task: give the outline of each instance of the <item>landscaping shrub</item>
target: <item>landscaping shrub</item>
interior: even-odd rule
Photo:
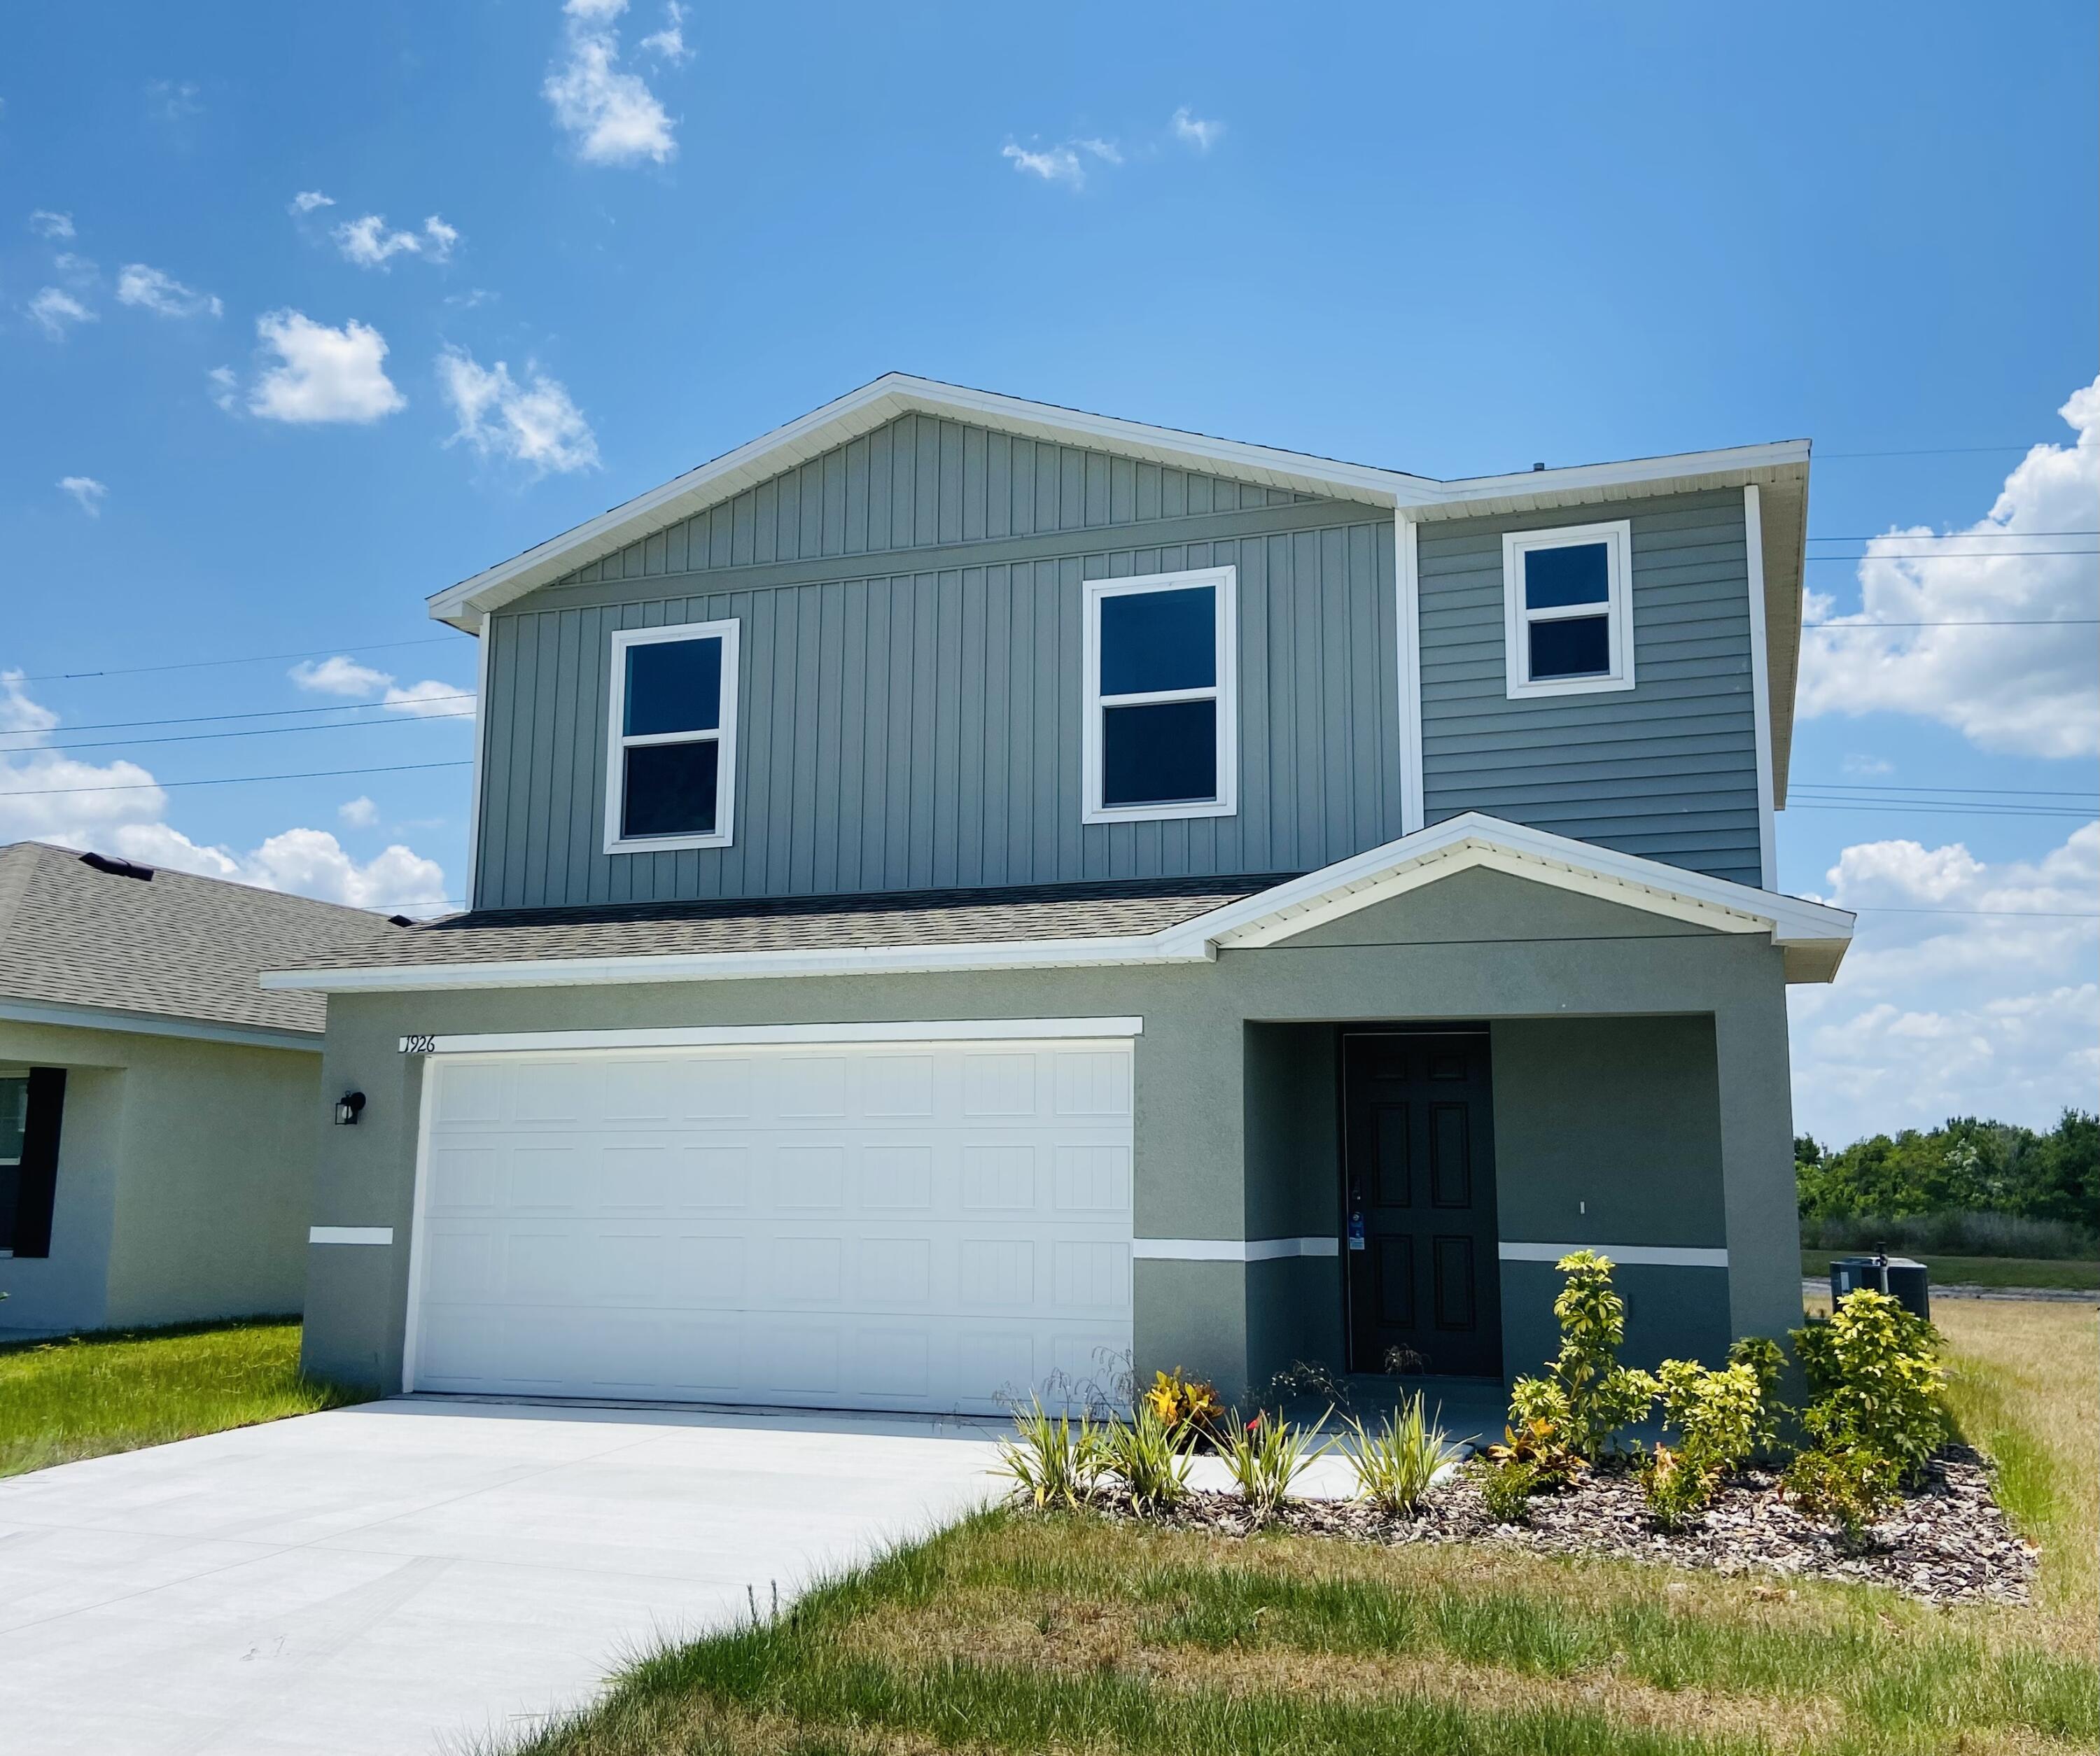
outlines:
[[[1298,1476],[1329,1448],[1323,1439],[1324,1419],[1307,1428],[1264,1411],[1246,1423],[1234,1421],[1220,1449],[1240,1493],[1255,1523],[1264,1523],[1275,1516]]]
[[[1565,1282],[1552,1308],[1561,1327],[1561,1346],[1545,1378],[1521,1378],[1512,1386],[1511,1423],[1514,1427],[1549,1422],[1581,1457],[1594,1460],[1610,1445],[1619,1432],[1643,1418],[1656,1396],[1656,1382],[1648,1374],[1620,1366],[1616,1354],[1625,1337],[1625,1307],[1611,1283],[1612,1263],[1592,1251],[1581,1251],[1564,1257],[1555,1264]]]
[[[1846,1295],[1828,1320],[1816,1320],[1791,1335],[1813,1398],[1803,1422],[1822,1449],[1836,1452],[1863,1447],[1893,1463],[1903,1480],[1915,1481],[1948,1434],[1947,1417],[1940,1397],[1944,1379],[1937,1330],[1887,1295],[1864,1289]]]
[[[1519,1466],[1528,1471],[1531,1492],[1555,1491],[1572,1485],[1590,1467],[1587,1460],[1566,1442],[1560,1428],[1549,1419],[1535,1418],[1506,1427],[1503,1442],[1487,1447],[1484,1454],[1492,1463]]]
[[[1825,1445],[1800,1452],[1782,1476],[1782,1491],[1810,1516],[1836,1524],[1844,1547],[1857,1550],[1868,1545],[1873,1524],[1897,1498],[1899,1471],[1895,1462],[1866,1445]]]
[[[1677,1532],[1710,1501],[1720,1478],[1720,1469],[1688,1449],[1675,1450],[1658,1442],[1636,1468],[1636,1477],[1655,1522],[1665,1531]]]
[[[1169,1432],[1207,1435],[1215,1432],[1225,1417],[1225,1406],[1215,1390],[1201,1378],[1191,1378],[1177,1366],[1170,1372],[1154,1372],[1151,1388],[1145,1392],[1145,1402]]]
[[[1148,1402],[1140,1402],[1131,1421],[1111,1420],[1102,1432],[1101,1447],[1105,1470],[1121,1478],[1128,1489],[1134,1509],[1142,1514],[1172,1507],[1185,1498],[1194,1436],[1185,1428],[1178,1432],[1167,1425]]]
[[[1068,1414],[1050,1414],[1037,1400],[1027,1410],[1016,1411],[1016,1436],[1001,1442],[995,1473],[1011,1478],[1038,1509],[1077,1510],[1088,1502],[1106,1462],[1103,1430],[1083,1413],[1075,1423]]]
[[[1499,1461],[1475,1460],[1474,1476],[1489,1516],[1497,1524],[1520,1524],[1529,1521],[1530,1500],[1539,1487],[1538,1467],[1532,1464],[1507,1458]]]
[[[1748,1366],[1757,1380],[1762,1414],[1754,1436],[1753,1454],[1769,1454],[1776,1442],[1780,1404],[1779,1389],[1785,1367],[1785,1352],[1779,1343],[1767,1336],[1740,1337],[1730,1346],[1727,1357],[1730,1364]]]
[[[1437,1475],[1458,1456],[1441,1427],[1425,1417],[1423,1395],[1417,1392],[1373,1433],[1359,1420],[1350,1421],[1339,1444],[1355,1472],[1359,1497],[1391,1516],[1410,1516],[1418,1510]]]
[[[1664,1361],[1657,1375],[1665,1419],[1680,1434],[1680,1450],[1699,1464],[1723,1473],[1740,1467],[1762,1443],[1770,1443],[1770,1427],[1763,1388],[1755,1368],[1745,1361],[1713,1371],[1691,1360]]]

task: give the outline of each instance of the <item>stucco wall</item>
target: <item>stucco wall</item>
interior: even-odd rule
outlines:
[[[315,1246],[309,1255],[307,1361],[315,1371],[390,1388],[399,1382],[421,1061],[399,1052],[403,1035],[675,1026],[1140,1015],[1145,1025],[1135,1048],[1136,1224],[1140,1237],[1236,1239],[1319,1230],[1313,1180],[1251,1190],[1244,1170],[1252,1134],[1256,1164],[1278,1160],[1273,1091],[1249,1104],[1247,1023],[1702,1015],[1714,1019],[1727,1241],[1772,1249],[1776,1217],[1793,1224],[1792,1159],[1780,955],[1762,936],[1715,933],[1489,872],[1473,871],[1267,950],[1225,952],[1207,964],[762,980],[333,996],[324,1088],[359,1087],[371,1101],[360,1127],[324,1131],[312,1220],[319,1224],[393,1227],[392,1246]],[[1138,1264],[1138,1369],[1178,1364],[1207,1374],[1236,1396],[1279,1350],[1277,1287],[1313,1285],[1322,1264]],[[1791,1235],[1773,1263],[1747,1263],[1728,1282],[1764,1287],[1797,1277]],[[1775,1330],[1798,1313],[1737,1291],[1733,1327]]]
[[[302,1305],[307,1216],[316,1145],[326,1118],[320,1101],[320,1056],[314,1052],[66,1026],[0,1023],[0,1062],[68,1069],[50,1257],[0,1260],[0,1327],[35,1331],[146,1325],[249,1314],[298,1313]]]

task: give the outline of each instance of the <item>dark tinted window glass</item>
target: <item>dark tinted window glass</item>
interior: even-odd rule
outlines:
[[[624,752],[625,776],[621,832],[625,837],[712,833],[717,818],[718,743],[708,741],[632,747]]]
[[[1599,543],[1536,549],[1527,552],[1524,558],[1524,590],[1526,607],[1532,610],[1588,603],[1604,603],[1608,598],[1608,565],[1607,545]]]
[[[1110,807],[1209,801],[1217,796],[1215,701],[1202,700],[1105,709],[1103,717],[1103,805]]]
[[[1530,677],[1533,680],[1607,674],[1610,668],[1608,618],[1583,617],[1566,620],[1538,621],[1529,624]]]
[[[639,643],[627,648],[624,732],[630,735],[716,729],[719,728],[722,642],[718,638]]]
[[[1214,588],[1204,587],[1105,597],[1101,600],[1101,693],[1108,695],[1212,686],[1216,682]]]

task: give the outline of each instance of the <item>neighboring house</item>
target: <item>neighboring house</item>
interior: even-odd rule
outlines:
[[[406,933],[390,953],[291,960],[266,986],[330,996],[326,1083],[369,1095],[363,1123],[326,1137],[308,1278],[308,1366],[391,1389],[972,1410],[1118,1357],[1205,1374],[1234,1397],[1293,1360],[1494,1378],[1533,1367],[1551,1351],[1555,1257],[1592,1245],[1620,1264],[1635,1354],[1718,1357],[1735,1334],[1780,1332],[1799,1314],[1785,986],[1833,975],[1852,917],[1774,891],[1772,811],[1783,801],[1797,655],[1808,446],[1795,442],[1448,483],[890,376],[434,598],[433,615],[481,642],[471,911]]]
[[[320,1081],[324,997],[262,991],[261,969],[310,954],[381,955],[401,928],[354,909],[27,841],[0,848],[0,1335],[136,1326],[301,1309],[316,1148],[329,1115]]]

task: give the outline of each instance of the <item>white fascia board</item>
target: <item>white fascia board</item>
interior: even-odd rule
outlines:
[[[1445,483],[1402,472],[1174,430],[892,373],[430,598],[431,617],[474,633],[482,615],[586,564],[910,411],[972,421],[1026,437],[1091,447],[1163,465],[1213,472],[1270,487],[1416,510],[1427,518],[1498,510],[1498,502],[1552,504],[1649,487],[1659,490],[1715,477],[1736,486],[1758,470],[1807,465],[1808,443],[1795,441]]]
[[[661,955],[631,955],[370,968],[265,972],[260,981],[266,989],[347,991],[396,991],[651,982],[867,973],[893,973],[1208,961],[1214,954],[1208,947],[1163,946],[1157,935]]]
[[[972,1041],[1026,1042],[1110,1041],[1136,1038],[1144,1031],[1141,1017],[925,1021],[914,1020],[788,1025],[617,1029],[460,1034],[430,1038],[428,1052],[443,1055],[682,1048],[800,1044],[920,1043]]]
[[[0,1022],[36,1024],[172,1038],[320,1054],[323,1044],[321,1032],[246,1026],[83,1005],[0,998]]]
[[[1224,949],[1272,945],[1383,898],[1480,864],[1731,932],[1769,931],[1777,944],[1797,939],[1824,942],[1849,940],[1854,917],[1845,911],[1753,888],[1476,813],[1467,813],[1180,924],[1155,937],[1177,950],[1193,940]]]

